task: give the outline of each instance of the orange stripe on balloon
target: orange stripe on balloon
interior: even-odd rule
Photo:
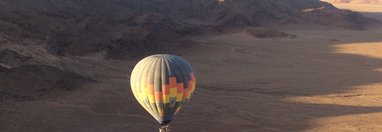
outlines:
[[[177,93],[182,93],[184,88],[184,84],[183,83],[179,83],[177,87]]]
[[[177,85],[177,81],[176,77],[170,77],[169,80],[169,86],[172,87],[176,87]]]
[[[154,93],[154,85],[150,85],[149,84],[148,89],[149,94],[153,95]]]
[[[191,80],[187,82],[189,83],[187,84],[189,84],[187,89],[192,89],[193,81]]]
[[[184,88],[183,95],[183,99],[184,99],[188,96],[189,88],[185,89]]]
[[[163,102],[163,97],[162,92],[155,92],[155,99],[157,103],[162,102]]]
[[[163,94],[167,95],[170,94],[170,86],[168,85],[162,85],[162,90]]]

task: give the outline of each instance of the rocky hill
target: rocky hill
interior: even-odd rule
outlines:
[[[0,73],[4,72],[8,70],[6,67],[0,66]]]
[[[363,28],[370,23],[369,20],[354,12],[345,12],[336,8],[332,5],[328,3],[316,0],[239,0],[241,1],[233,0],[226,0],[222,1],[210,0],[195,0],[191,1],[185,0],[164,0],[158,1],[142,0],[140,1],[128,1],[127,4],[129,8],[143,12],[156,12],[186,23],[208,25],[216,26],[220,28],[228,28],[240,26],[271,26],[295,23],[293,24],[311,23],[328,26],[337,27],[350,27],[355,26],[354,29]],[[314,10],[315,14],[321,14],[314,16],[316,20],[332,21],[332,19],[336,19],[330,15],[341,17],[335,21],[341,24],[330,24],[313,21],[309,21],[311,17],[306,18],[307,15],[311,15],[311,12],[305,12],[308,10]],[[346,17],[353,17],[356,19],[364,19],[363,23],[349,19],[343,19]]]
[[[305,24],[305,23],[345,28],[360,29],[367,27],[372,21],[354,12],[338,10],[333,6],[327,3],[316,0],[243,0],[238,1],[234,0],[225,0],[224,2],[213,0],[155,0],[120,0],[98,1],[87,0],[81,1],[51,0],[40,0],[36,1],[22,0],[16,0],[12,1],[0,1],[0,38],[4,44],[14,40],[21,40],[28,39],[33,43],[45,43],[50,53],[63,56],[72,55],[84,55],[97,52],[105,52],[105,56],[113,58],[124,58],[162,51],[172,52],[173,47],[179,46],[184,48],[189,47],[189,42],[185,36],[209,32],[218,33],[226,29],[250,26],[261,26],[270,27],[275,25],[294,24]],[[334,19],[337,23],[331,23]]]
[[[74,90],[80,86],[86,83],[95,81],[72,72],[66,71],[61,70],[55,67],[44,65],[24,65],[22,66],[13,68],[6,71],[5,73],[1,74],[1,68],[0,71],[0,85],[3,87],[0,87],[0,101],[5,100],[25,101],[30,100],[35,100],[47,98],[53,98],[58,96],[64,93],[64,91],[69,91]]]

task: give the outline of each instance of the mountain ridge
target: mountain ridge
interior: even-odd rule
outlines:
[[[115,58],[120,59],[162,52],[178,54],[173,49],[179,46],[185,48],[192,46],[186,36],[197,35],[207,33],[212,33],[217,34],[233,30],[240,30],[246,27],[270,27],[291,24],[296,24],[300,25],[309,24],[313,24],[331,27],[355,29],[363,29],[368,27],[373,21],[355,12],[340,10],[328,3],[315,0],[307,0],[303,1],[297,0],[243,0],[239,1],[227,0],[223,2],[219,2],[215,0],[161,0],[157,1],[149,0],[121,0],[99,1],[83,0],[85,1],[43,0],[34,1],[20,0],[13,1],[0,1],[0,26],[0,35],[10,38],[32,39],[39,43],[45,43],[49,52],[60,56],[85,55],[98,52],[104,52],[107,58]],[[333,19],[337,23],[331,23]],[[312,10],[307,13],[306,10]]]

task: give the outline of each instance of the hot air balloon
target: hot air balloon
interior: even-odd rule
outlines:
[[[134,95],[137,100],[159,123],[162,126],[159,128],[160,132],[170,132],[169,125],[168,125],[173,118],[173,116],[177,114],[183,105],[189,101],[195,89],[196,79],[194,75],[193,70],[190,64],[186,61],[180,57],[175,55],[161,54],[157,54],[145,58],[138,62],[132,71],[130,83],[131,83],[131,88]]]

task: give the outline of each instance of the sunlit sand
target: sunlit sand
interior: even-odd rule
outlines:
[[[196,39],[201,43],[194,54],[189,59],[194,62],[201,75],[200,92],[204,97],[217,101],[209,103],[217,108],[221,104],[232,106],[232,116],[217,116],[220,121],[228,124],[232,121],[251,124],[259,124],[258,128],[242,127],[241,130],[252,131],[256,130],[273,131],[382,131],[382,51],[381,27],[374,27],[367,30],[358,31],[339,29],[321,29],[307,30],[303,28],[283,30],[287,33],[297,35],[296,39],[280,38],[258,39],[244,33],[229,34],[215,37],[200,38]],[[205,112],[213,114],[216,108],[205,108]],[[217,90],[220,95],[213,96],[208,94]],[[382,8],[378,10],[374,8],[368,12],[382,12]],[[203,98],[197,102],[203,102]]]
[[[381,12],[382,8],[382,5],[376,5],[360,4],[336,4],[334,5],[338,8],[345,9],[350,9],[354,11],[365,12]]]

